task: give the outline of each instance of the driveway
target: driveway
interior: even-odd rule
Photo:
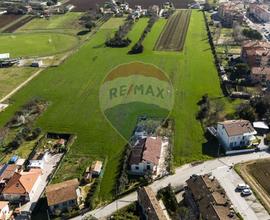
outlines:
[[[240,192],[235,192],[236,187],[239,183],[243,183],[243,181],[237,173],[232,169],[231,169],[227,166],[222,166],[224,167],[220,167],[213,171],[213,176],[215,176],[223,188],[225,189],[226,193],[230,199],[235,208],[242,216],[245,220],[265,220],[270,219],[270,217],[267,212],[254,195],[253,195],[246,197],[241,197]]]
[[[44,168],[42,172],[41,181],[41,182],[34,195],[34,198],[29,202],[21,206],[21,211],[24,212],[32,212],[37,202],[45,189],[46,185],[47,185],[50,178],[48,178],[49,176],[57,166],[57,164],[60,160],[63,155],[64,154],[60,154],[50,155],[49,153],[48,158],[48,159],[44,164]]]
[[[251,196],[250,198],[244,199],[234,192],[235,187],[241,179],[234,171],[229,169],[229,168],[235,164],[257,159],[270,158],[270,154],[266,152],[256,152],[258,153],[253,153],[220,158],[204,162],[198,165],[194,166],[190,164],[185,165],[176,169],[174,175],[168,176],[149,185],[156,193],[160,189],[170,184],[175,187],[177,186],[184,185],[186,180],[193,174],[204,174],[211,173],[221,180],[221,184],[228,193],[230,199],[231,199],[235,209],[249,220],[258,220],[270,219],[270,217],[262,206],[257,209],[260,204],[256,199],[254,200],[255,197]],[[78,220],[89,214],[99,219],[104,218],[112,214],[117,210],[126,206],[137,200],[137,196],[135,192],[120,199],[98,209],[89,212],[84,215],[73,218],[74,220]],[[231,174],[224,173],[222,172],[229,170],[231,171],[233,176],[230,176]],[[262,216],[259,214],[262,213]]]

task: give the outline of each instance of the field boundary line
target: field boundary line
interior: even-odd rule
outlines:
[[[5,96],[0,100],[0,103],[4,102],[8,99],[23,87],[26,85],[33,79],[37,76],[44,70],[47,68],[43,68],[41,69],[40,69],[33,74],[18,86]]]

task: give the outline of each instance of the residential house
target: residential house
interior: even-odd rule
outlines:
[[[66,211],[69,209],[76,208],[78,205],[80,196],[79,183],[77,179],[74,179],[70,180],[55,184],[52,184],[46,187],[46,192],[47,200],[50,212],[54,214],[59,211],[61,212]]]
[[[267,87],[269,90],[270,88],[270,67],[253,67],[251,70],[250,77],[253,83],[260,83]]]
[[[103,165],[102,161],[94,161],[92,164],[91,168],[91,172],[93,177],[101,175],[100,174],[102,169],[102,165]]]
[[[221,3],[218,9],[218,16],[220,17],[222,25],[225,27],[232,27],[234,22],[238,22],[240,23],[243,21],[244,17],[243,13],[242,12],[244,8],[244,6],[242,2],[232,2],[231,1],[227,2]]]
[[[270,66],[270,43],[265,41],[260,41],[256,40],[254,41],[248,40],[250,41],[245,41],[242,46],[241,53],[241,59],[245,62],[251,67],[263,67]]]
[[[252,3],[249,6],[249,14],[251,15],[259,21],[264,22],[269,22],[270,20],[270,16],[269,5],[264,4]]]
[[[155,195],[155,194],[150,187],[141,187],[137,190],[138,198],[138,203],[141,209],[142,213],[142,215],[145,217],[142,219],[157,220],[167,220],[167,218],[164,213]]]
[[[8,201],[0,201],[0,220],[9,220],[11,216],[12,212],[11,210],[10,212],[9,203]]]
[[[231,207],[231,203],[224,190],[220,185],[216,179],[207,175],[202,175],[204,176],[199,176],[191,177],[186,181],[187,185],[185,196],[185,200],[192,208],[195,214],[203,219],[216,220],[237,220],[239,219]]]
[[[154,174],[156,173],[159,162],[160,157],[163,143],[161,137],[147,137],[146,139],[142,139],[138,141],[132,149],[131,152],[129,159],[130,172],[133,174],[139,175],[143,175],[147,173]]]
[[[14,173],[18,171],[18,169],[16,165],[17,164],[5,164],[1,167],[0,172],[0,182],[2,183],[6,183],[13,177]]]
[[[23,171],[19,173],[16,172],[10,179],[5,187],[2,192],[2,195],[4,199],[9,201],[12,202],[27,202],[32,200],[35,193],[41,181],[41,177],[42,173],[41,169],[31,169],[28,171]]]
[[[219,122],[217,125],[217,136],[221,145],[226,148],[229,149],[237,148],[243,146],[247,146],[251,144],[251,141],[255,139],[254,137],[257,133],[249,121],[245,120],[227,120],[229,121]]]

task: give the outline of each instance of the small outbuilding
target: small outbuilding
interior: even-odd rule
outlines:
[[[265,122],[261,121],[256,121],[258,122],[253,122],[253,125],[254,129],[259,133],[257,134],[263,135],[269,132],[269,127]]]

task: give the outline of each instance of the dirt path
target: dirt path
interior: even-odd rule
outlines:
[[[0,102],[0,103],[4,102],[17,92],[19,90],[26,85],[34,78],[39,75],[39,73],[43,71],[45,69],[40,69],[38,70],[32,75],[22,83],[14,89],[8,94],[1,99]]]
[[[256,196],[257,197],[268,212],[269,214],[270,212],[270,198],[268,194],[265,190],[256,180],[249,172],[248,167],[248,165],[250,165],[256,162],[257,161],[252,161],[242,164],[239,165],[240,169],[239,170],[240,174],[244,180],[248,183],[253,190]]]

